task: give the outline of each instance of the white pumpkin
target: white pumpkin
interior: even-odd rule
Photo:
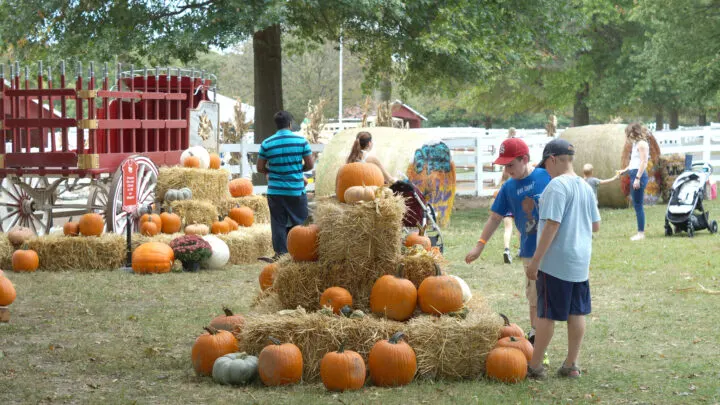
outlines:
[[[353,203],[363,201],[373,201],[375,198],[376,192],[378,188],[377,186],[353,186],[345,190],[344,197],[346,203]]]
[[[455,275],[451,275],[451,277],[455,278],[457,280],[461,287],[463,296],[463,303],[467,303],[472,297],[472,294],[470,289],[467,283],[461,278]]]
[[[196,156],[200,161],[200,168],[204,169],[208,169],[210,160],[209,152],[202,146],[192,146],[184,151],[181,155],[180,162],[183,166],[186,158],[190,156]]]
[[[215,235],[204,235],[203,238],[211,245],[212,251],[212,255],[201,264],[203,268],[216,269],[221,268],[228,263],[230,255],[229,248],[226,243]]]

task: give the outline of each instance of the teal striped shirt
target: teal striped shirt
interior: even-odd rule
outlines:
[[[303,157],[311,154],[310,146],[306,139],[293,133],[289,130],[283,129],[263,141],[259,151],[259,157],[267,160],[268,178],[268,184],[267,195],[274,195],[299,196],[305,193],[303,166]]]

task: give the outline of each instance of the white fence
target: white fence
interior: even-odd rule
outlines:
[[[457,173],[457,195],[489,196],[495,191],[502,174],[501,168],[491,164],[497,156],[498,147],[507,136],[507,130],[502,129],[460,128],[424,128],[418,130],[446,143],[451,150]],[[688,128],[671,131],[659,131],[654,134],[660,146],[662,154],[692,154],[694,162],[700,161],[707,162],[719,170],[711,177],[713,182],[720,180],[720,125],[710,127]],[[221,153],[239,152],[243,158],[243,164],[226,166],[228,170],[243,177],[250,177],[256,168],[249,164],[248,154],[257,154],[260,144],[223,144],[220,149]],[[530,150],[531,161],[539,162],[545,145],[551,138],[547,137],[544,130],[526,130],[518,129],[517,136],[525,140]],[[322,152],[324,145],[314,144],[310,146],[313,152]],[[256,193],[266,193],[266,186],[254,186]],[[559,135],[563,130],[558,130]],[[312,189],[312,183],[308,189]]]

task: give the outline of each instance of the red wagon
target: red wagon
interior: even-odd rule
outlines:
[[[0,63],[0,131],[5,141],[0,143],[0,230],[5,232],[17,224],[33,229],[38,235],[49,232],[55,218],[78,216],[88,212],[104,214],[108,231],[124,232],[129,215],[137,217],[154,202],[158,171],[157,166],[178,164],[182,153],[190,144],[190,111],[207,99],[208,90],[215,90],[216,80],[203,72],[169,67],[137,70],[131,65],[127,71],[119,63],[112,81],[106,63],[100,76],[96,79],[93,63],[89,65],[88,76],[84,78],[82,65],[78,63],[74,83],[66,81],[65,64],[61,61],[59,69],[59,83],[55,86],[51,69],[43,70],[42,63],[38,63],[37,76],[31,79],[30,68],[16,63],[7,69]],[[132,214],[122,211],[123,163],[132,159],[136,164],[138,207]]]

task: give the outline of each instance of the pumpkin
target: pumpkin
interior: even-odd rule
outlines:
[[[231,209],[229,213],[229,217],[233,220],[240,226],[248,227],[253,225],[254,221],[254,213],[252,209],[248,207],[236,207]]]
[[[179,190],[181,194],[183,200],[187,200],[192,199],[192,192],[190,188],[184,187]]]
[[[36,236],[32,229],[25,227],[19,226],[15,226],[6,234],[9,240],[14,247],[18,247],[23,245],[32,237]]]
[[[209,326],[219,330],[225,330],[231,332],[241,329],[245,323],[245,318],[241,315],[237,315],[232,312],[229,308],[223,307],[224,315],[218,316],[211,320]]]
[[[209,154],[209,168],[212,169],[220,169],[221,164],[221,160],[218,154],[214,153],[210,153],[212,154]]]
[[[13,252],[11,261],[13,270],[17,272],[32,272],[36,271],[39,266],[39,258],[37,253],[33,250],[27,248],[27,243],[22,248],[17,250]]]
[[[472,293],[469,286],[468,285],[463,279],[458,276],[454,275],[450,275],[457,280],[461,287],[463,296],[463,303],[467,304],[467,302],[469,302],[472,297]]]
[[[174,254],[172,248],[167,244],[160,242],[148,242],[142,244],[135,249],[132,254],[132,268],[135,273],[166,273],[170,271],[174,261]]]
[[[216,236],[212,235],[205,235],[201,237],[210,244],[212,251],[211,255],[208,259],[204,260],[201,264],[203,268],[216,269],[224,267],[228,263],[230,256],[229,246],[222,240]]]
[[[238,348],[238,344],[237,340],[233,334],[227,331],[223,330],[218,331],[217,329],[210,327],[204,327],[206,332],[198,337],[192,347],[191,354],[191,359],[195,372],[199,375],[211,375],[215,361],[226,354],[235,353]]]
[[[525,356],[528,363],[530,362],[533,354],[534,349],[532,343],[526,339],[522,337],[509,336],[499,339],[495,347],[510,347],[515,348],[521,351]]]
[[[349,291],[341,287],[330,287],[323,292],[320,298],[320,307],[322,308],[327,306],[331,307],[334,313],[339,315],[342,308],[346,306],[352,306],[352,297]]]
[[[435,263],[436,275],[425,278],[421,283],[418,289],[418,302],[421,310],[425,313],[439,315],[457,311],[463,307],[463,296],[462,289],[459,282],[451,276],[443,275],[439,266]]]
[[[272,263],[264,266],[259,276],[259,283],[262,291],[264,291],[272,286],[274,282],[277,271],[277,267],[278,267],[276,263]]]
[[[229,190],[232,197],[242,197],[249,196],[253,194],[253,186],[252,182],[248,179],[244,178],[233,179],[233,180],[229,182]]]
[[[257,378],[258,372],[258,357],[243,353],[232,353],[224,355],[215,360],[212,370],[212,376],[214,381],[220,384],[227,385],[242,385],[249,384]]]
[[[192,225],[187,225],[184,230],[185,234],[192,234],[201,236],[210,234],[209,233],[209,228],[207,225],[203,224],[190,224]]]
[[[222,220],[228,223],[229,229],[230,232],[235,231],[239,229],[239,224],[231,218],[228,216],[227,216]]]
[[[398,265],[398,271],[397,275],[385,275],[377,279],[372,288],[370,296],[370,310],[377,315],[386,317],[391,320],[404,321],[410,319],[417,305],[417,290],[414,284],[403,276],[404,265]]]
[[[156,214],[154,214],[146,213],[141,216],[139,221],[138,223],[140,227],[146,222],[151,222],[155,223],[158,230],[158,231],[162,229],[162,220],[160,216]]]
[[[382,186],[384,183],[384,177],[381,170],[375,165],[371,163],[357,162],[343,165],[339,170],[336,177],[336,196],[340,202],[345,202],[345,191],[352,186]]]
[[[190,168],[200,168],[200,160],[198,157],[194,156],[187,156],[183,161],[183,167]]]
[[[418,226],[418,232],[411,233],[406,237],[405,242],[405,247],[412,247],[416,245],[420,245],[427,251],[431,251],[431,242],[429,238],[425,236],[425,232],[426,226]]]
[[[9,279],[2,275],[0,275],[0,306],[7,306],[13,303],[16,298],[16,291],[12,283]]]
[[[63,225],[63,234],[67,236],[78,236],[80,231],[79,228],[79,223],[77,222],[72,222],[72,217],[70,220]]]
[[[213,234],[225,234],[229,233],[230,225],[226,222],[221,220],[217,220],[212,223],[211,232]]]
[[[273,337],[269,337],[271,344],[263,348],[258,357],[258,370],[261,381],[268,386],[276,386],[292,384],[300,382],[302,376],[303,364],[302,354],[299,348],[295,345],[291,343],[282,343]]]
[[[346,189],[344,193],[344,199],[346,203],[354,203],[364,201],[373,201],[376,196],[377,186],[353,186]]]
[[[336,352],[330,352],[325,354],[320,363],[320,376],[323,383],[327,390],[332,391],[358,390],[364,386],[366,374],[366,369],[364,360],[357,352],[349,350],[344,350],[344,344],[341,344],[339,348]]]
[[[368,365],[370,377],[375,385],[380,386],[399,386],[408,384],[412,381],[417,370],[417,363],[415,351],[402,339],[405,335],[401,332],[397,332],[389,339],[376,342],[370,351],[368,358]]]
[[[161,231],[166,234],[171,234],[179,232],[182,228],[181,219],[177,214],[173,213],[170,207],[167,212],[160,213],[160,219],[162,224]]]
[[[299,225],[292,228],[287,235],[287,249],[292,258],[297,261],[314,261],[318,260],[317,248],[318,242],[319,227],[313,223],[307,226],[303,226]]]
[[[160,231],[160,230],[157,225],[157,224],[151,221],[146,221],[140,225],[140,233],[143,235],[152,237],[153,236],[157,235]]]
[[[516,383],[526,378],[528,363],[523,352],[515,348],[507,347],[496,347],[486,356],[486,375],[490,378],[503,382],[510,383]]]
[[[164,199],[167,202],[178,201],[183,200],[187,200],[192,198],[192,191],[186,187],[181,189],[168,189],[165,194]]]
[[[523,337],[525,336],[524,332],[521,327],[514,323],[510,323],[508,317],[503,314],[498,315],[503,319],[504,323],[500,330],[500,338],[509,337],[507,336]]]
[[[180,159],[181,165],[185,166],[185,160],[189,157],[193,156],[199,159],[200,163],[199,167],[206,170],[209,166],[209,161],[210,159],[208,151],[204,147],[197,145],[198,146],[193,146],[182,152]]]

